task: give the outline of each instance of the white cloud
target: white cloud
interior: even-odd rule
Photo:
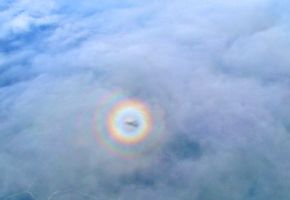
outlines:
[[[45,1],[32,1],[16,1],[0,14],[1,61],[0,76],[0,169],[0,198],[18,192],[28,195],[27,190],[38,199],[59,199],[86,198],[121,199],[238,199],[272,199],[287,200],[290,195],[288,190],[290,183],[288,177],[290,140],[289,111],[289,32],[286,19],[290,17],[286,9],[287,1],[278,3],[269,0],[243,1],[139,1],[107,2],[95,1],[89,2]],[[98,100],[113,89],[121,89],[163,110],[166,125],[164,142],[152,154],[129,161],[114,156],[99,146],[94,137],[92,122]],[[49,25],[48,29],[35,28]]]

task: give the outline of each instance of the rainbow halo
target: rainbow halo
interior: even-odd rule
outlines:
[[[160,138],[163,126],[160,119],[157,114],[152,112],[153,109],[149,107],[146,103],[134,98],[130,98],[122,93],[115,93],[109,95],[100,102],[97,109],[97,114],[94,123],[96,126],[97,134],[97,139],[102,146],[114,153],[131,156],[139,155],[154,149]]]
[[[117,104],[110,112],[108,115],[107,123],[107,127],[112,138],[122,143],[130,145],[131,144],[136,144],[141,142],[147,137],[150,132],[151,127],[152,123],[150,112],[146,105],[141,102],[137,100],[127,100]]]

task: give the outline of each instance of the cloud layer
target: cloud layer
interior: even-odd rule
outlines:
[[[118,1],[67,1],[7,0],[0,3],[0,170],[0,199],[46,199],[53,200],[94,199],[217,200],[286,200],[290,198],[290,159],[290,81],[290,54],[289,2],[269,0],[205,1],[198,0]],[[127,160],[111,154],[100,146],[96,139],[92,123],[98,103],[103,96],[115,90],[123,91],[148,103],[162,113],[165,126],[163,140],[157,148],[132,160]]]

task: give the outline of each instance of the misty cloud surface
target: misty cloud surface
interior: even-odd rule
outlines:
[[[161,200],[290,200],[290,54],[290,2],[285,0],[216,0],[150,0],[93,1],[61,0],[1,0],[0,8],[0,199],[15,200],[65,200],[98,199],[143,200],[148,199]],[[94,119],[98,112],[98,104],[102,98],[114,91],[121,91],[141,100],[155,108],[151,113],[162,116],[154,124],[163,124],[162,137],[157,146],[131,159],[112,154],[97,141]]]

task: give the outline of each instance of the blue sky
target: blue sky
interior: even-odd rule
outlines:
[[[19,200],[35,199],[40,200],[102,199],[207,200],[290,200],[289,186],[290,150],[290,53],[289,2],[285,0],[238,0],[234,1],[220,0],[164,0],[138,1],[128,0],[116,1],[86,0],[82,1],[54,0],[1,0],[0,8],[0,199]],[[94,116],[98,111],[96,106],[106,95],[114,91],[120,91],[142,100],[154,108],[152,115],[163,115],[157,125],[163,121],[162,140],[153,149],[128,161],[105,150],[96,140],[93,122]]]

